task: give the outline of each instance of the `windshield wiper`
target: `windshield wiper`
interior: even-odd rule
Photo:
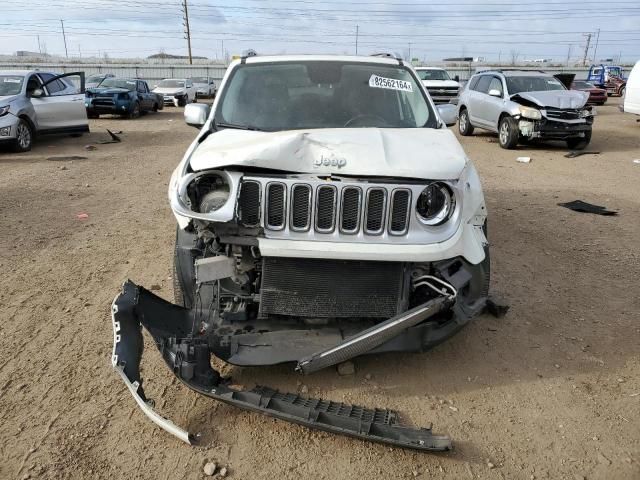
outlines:
[[[218,129],[219,127],[224,128],[238,129],[242,130],[259,131],[263,131],[263,130],[257,127],[249,125],[236,124],[228,123],[223,123],[215,122],[215,120],[214,119],[213,125],[214,129]]]

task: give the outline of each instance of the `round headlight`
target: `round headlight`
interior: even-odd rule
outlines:
[[[218,210],[224,206],[229,198],[230,192],[229,188],[224,179],[217,175],[206,175],[198,178],[194,183],[193,190],[200,213],[210,213]]]
[[[442,183],[435,182],[426,187],[419,196],[417,200],[416,209],[418,219],[423,223],[430,226],[439,225],[447,221],[455,209],[455,199],[449,187]]]

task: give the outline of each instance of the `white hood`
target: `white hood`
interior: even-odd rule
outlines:
[[[303,130],[274,132],[266,132],[226,129],[209,135],[193,153],[190,159],[190,165],[194,171],[222,168],[228,166],[265,168],[291,172],[326,175],[335,174],[416,178],[435,180],[453,180],[459,177],[468,159],[452,131],[445,129],[417,128],[395,129],[363,128],[357,129],[334,129]]]
[[[185,88],[183,87],[170,87],[163,88],[157,87],[151,91],[155,92],[153,93],[165,94],[170,95],[181,94],[185,93]]]
[[[422,80],[423,85],[428,88],[449,87],[460,87],[459,83],[453,80]]]
[[[583,107],[586,103],[589,97],[589,92],[570,90],[550,90],[552,91],[523,92],[513,95],[510,100],[518,102],[518,98],[524,99],[534,103],[541,107],[551,107],[563,109],[575,109]]]

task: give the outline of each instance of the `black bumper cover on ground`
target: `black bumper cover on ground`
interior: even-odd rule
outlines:
[[[229,387],[227,381],[211,368],[209,346],[207,341],[191,335],[194,320],[192,310],[180,307],[165,301],[128,280],[113,304],[112,313],[114,333],[113,366],[121,375],[138,404],[149,418],[166,430],[190,444],[195,438],[152,410],[152,402],[146,399],[139,370],[143,349],[142,325],[151,334],[164,360],[177,377],[190,388],[204,395],[237,407],[257,412],[312,428],[405,448],[427,451],[443,451],[452,448],[449,437],[433,435],[430,428],[414,428],[400,424],[397,412],[384,409],[371,409],[323,400],[302,397],[294,393],[281,393],[267,387],[256,387],[250,391],[241,391]]]

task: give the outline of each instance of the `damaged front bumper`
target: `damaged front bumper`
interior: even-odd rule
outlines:
[[[114,339],[112,362],[114,369],[120,374],[136,402],[147,416],[159,426],[187,443],[193,443],[198,437],[180,428],[154,411],[152,402],[146,397],[140,372],[140,365],[143,349],[142,326],[151,334],[166,364],[185,385],[199,393],[237,407],[257,412],[312,428],[405,448],[427,451],[444,451],[452,448],[449,437],[432,434],[431,428],[414,428],[402,424],[396,411],[382,409],[371,409],[323,400],[302,397],[293,393],[281,393],[267,387],[258,386],[249,391],[233,389],[211,366],[208,341],[193,335],[194,311],[169,303],[128,280],[112,304]],[[414,321],[431,314],[445,304],[443,300],[404,314],[403,319],[393,318],[386,322],[389,330],[396,328],[399,321]],[[346,341],[341,347],[350,348]]]

